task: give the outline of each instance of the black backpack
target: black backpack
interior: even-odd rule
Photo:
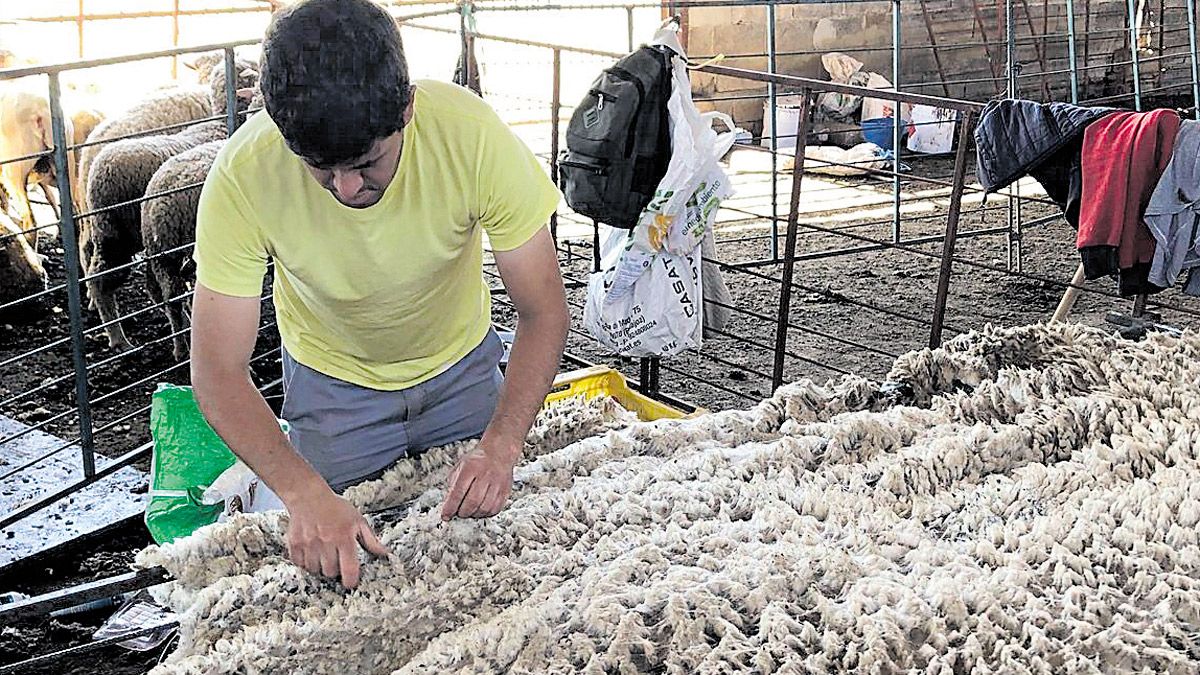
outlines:
[[[573,114],[566,131],[566,148],[559,161],[561,187],[568,205],[578,213],[613,227],[631,229],[636,225],[639,215],[650,201],[667,168],[671,155],[671,140],[667,105],[672,85],[671,56],[675,53],[664,46],[643,46],[602,72]]]

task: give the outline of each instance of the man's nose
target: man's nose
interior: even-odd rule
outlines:
[[[335,171],[333,174],[333,186],[339,197],[344,200],[348,200],[354,197],[362,189],[364,181],[360,172],[356,171]]]

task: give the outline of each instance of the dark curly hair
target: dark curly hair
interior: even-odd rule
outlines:
[[[403,114],[410,101],[410,80],[398,26],[386,11],[369,0],[303,0],[277,13],[268,28],[262,51],[261,88],[267,113],[279,128],[289,148],[308,163],[322,168],[347,163],[367,154],[375,142],[402,129]]]

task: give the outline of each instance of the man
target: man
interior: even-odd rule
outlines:
[[[500,510],[510,494],[514,463],[557,369],[569,320],[554,247],[545,225],[560,196],[530,152],[481,99],[456,85],[422,81],[411,85],[397,26],[383,10],[367,0],[305,0],[276,15],[264,40],[261,85],[267,114],[253,116],[223,147],[204,185],[198,210],[191,380],[201,409],[215,430],[280,498],[289,512],[288,552],[297,565],[356,586],[359,572],[358,547],[386,556],[363,516],[336,492],[426,448],[476,436],[480,444],[452,471],[442,518],[490,517]],[[259,322],[261,287],[268,259],[274,260],[274,300],[283,349],[285,416],[292,426],[286,437],[247,373]],[[503,387],[497,366],[503,347],[490,325],[490,297],[482,276],[482,234],[487,233],[500,274],[518,313],[518,329]]]

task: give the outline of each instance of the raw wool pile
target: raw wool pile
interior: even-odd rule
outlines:
[[[369,562],[354,593],[304,573],[279,557],[281,523],[262,516],[241,518],[140,556],[140,564],[162,564],[183,580],[181,646],[154,674],[214,673],[651,672],[901,672],[1194,672],[1200,655],[1200,394],[1200,336],[1153,336],[1138,344],[1075,325],[985,331],[899,358],[885,388],[854,377],[824,387],[805,382],[786,386],[752,410],[629,426],[537,456],[519,470],[515,500],[495,519],[440,524],[436,515],[440,486],[421,495],[406,517],[382,529],[393,557]],[[918,406],[889,405],[889,396],[905,396]],[[368,499],[388,502],[382,490]]]
[[[286,530],[286,515],[278,513],[237,516],[230,524],[211,527],[192,537],[160,547],[152,546],[137,556],[140,566],[167,565],[179,582],[168,590],[179,597],[190,598],[191,592],[221,578],[253,569],[263,562],[261,556],[273,556],[278,563],[284,554],[283,534]],[[347,489],[343,496],[365,513],[404,504],[445,486],[450,472],[460,457],[474,447],[474,440],[431,449],[410,460],[401,461],[377,480],[366,482]],[[637,415],[626,410],[612,397],[601,396],[592,399],[570,398],[542,410],[530,431],[525,444],[525,460],[533,459],[540,453],[552,452],[584,438],[627,427],[637,422]]]

